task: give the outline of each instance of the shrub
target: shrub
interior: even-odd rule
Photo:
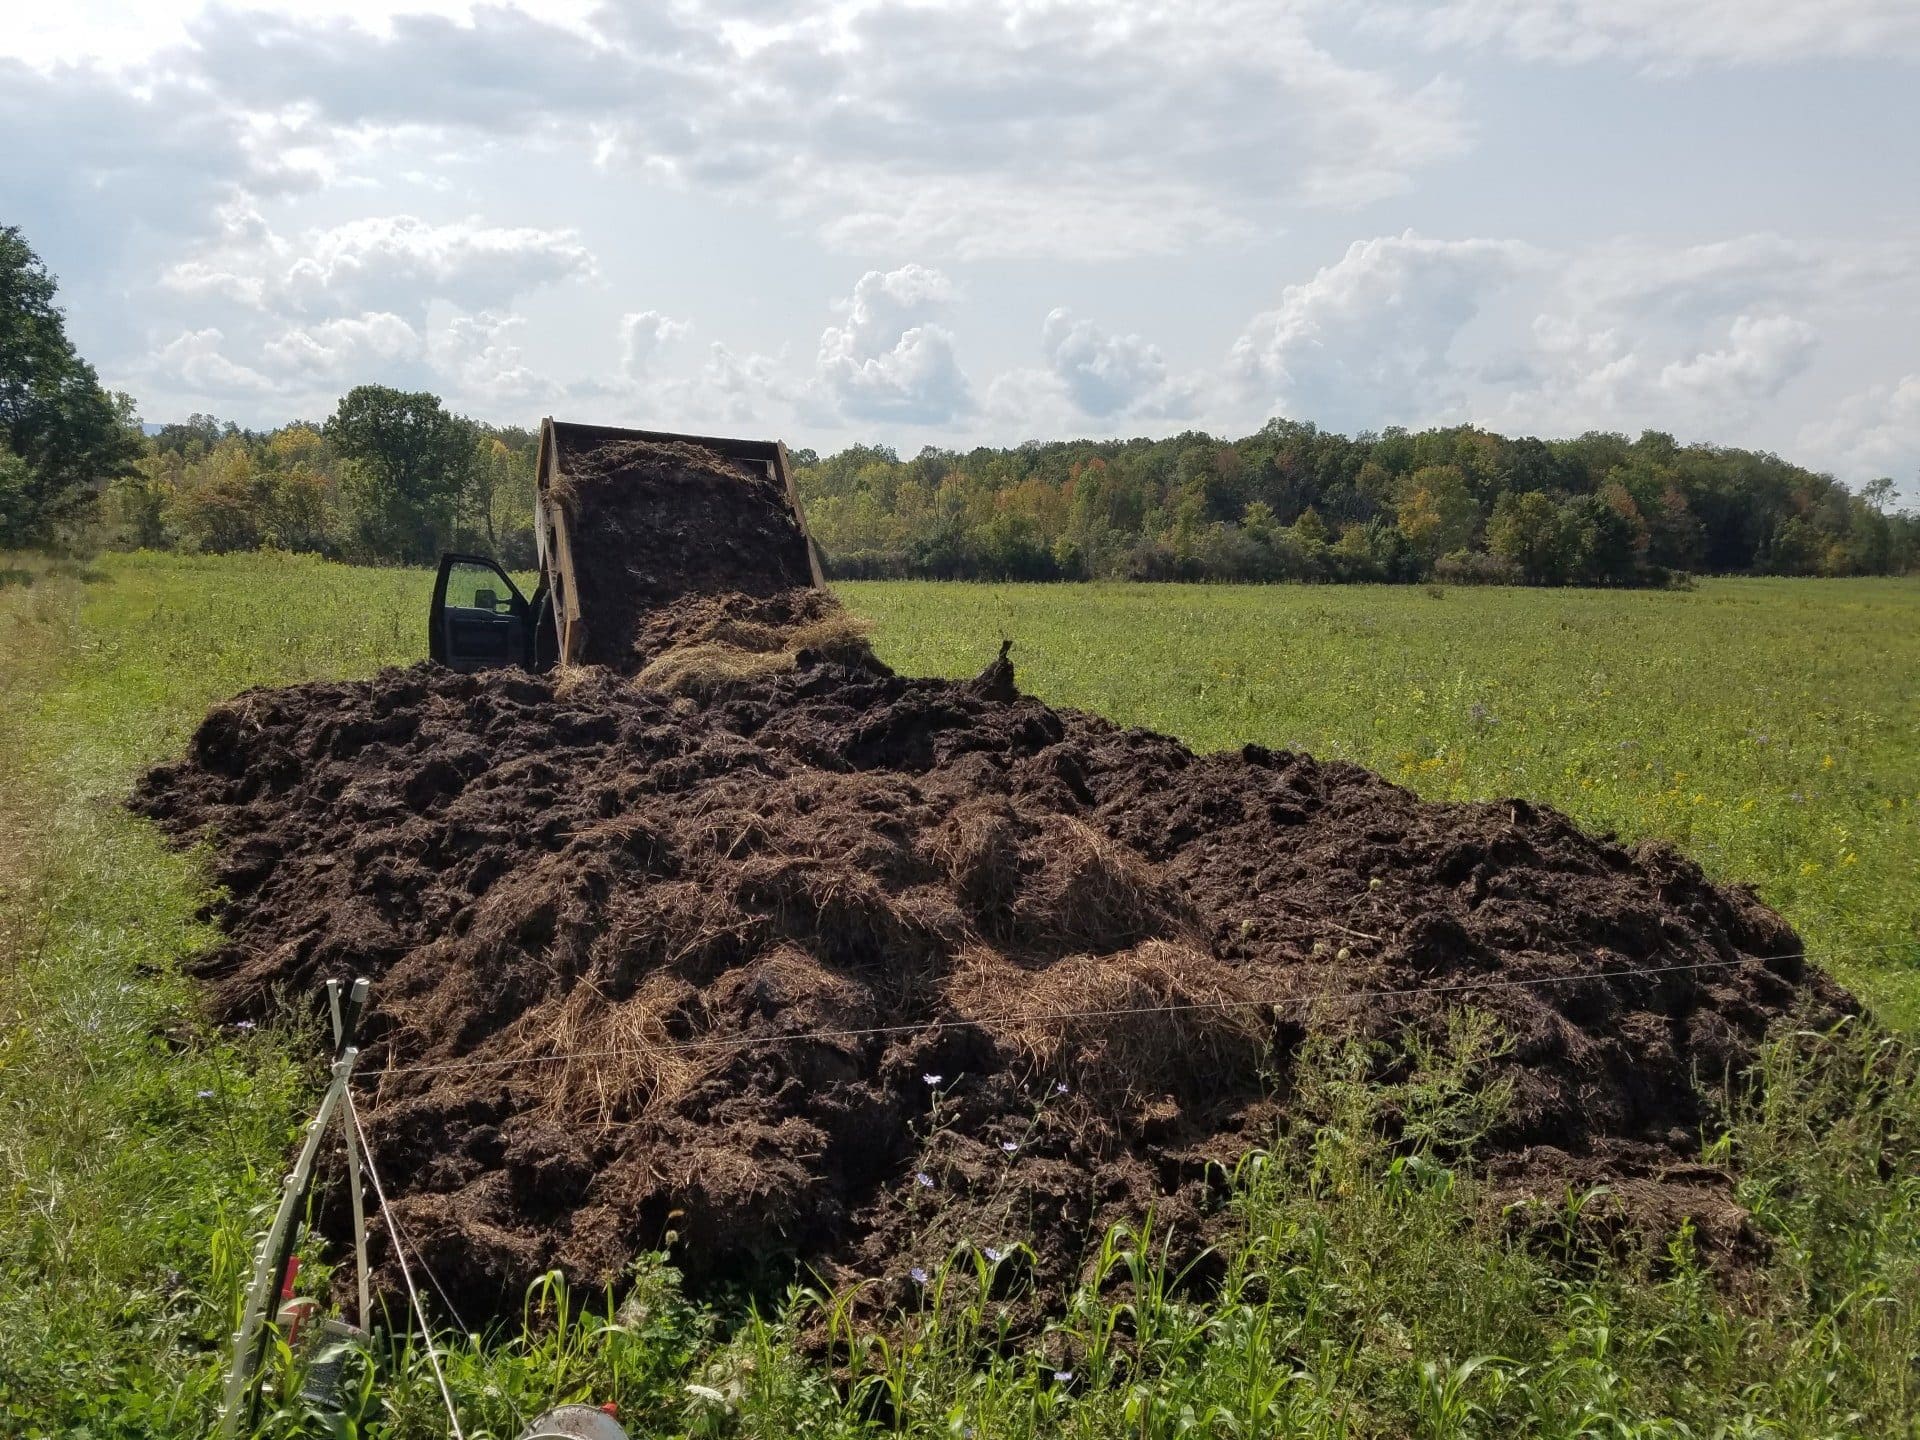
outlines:
[[[1476,584],[1509,585],[1521,583],[1522,577],[1518,567],[1510,561],[1488,553],[1461,550],[1442,557],[1434,564],[1433,574],[1436,580],[1457,584]]]

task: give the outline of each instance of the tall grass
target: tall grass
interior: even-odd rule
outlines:
[[[197,862],[173,853],[120,807],[138,765],[177,748],[205,705],[250,684],[362,671],[416,648],[379,590],[412,591],[418,577],[365,575],[316,564],[163,560],[86,567],[19,565],[0,594],[5,660],[0,677],[0,1119],[0,1436],[201,1434],[218,1380],[217,1348],[234,1323],[234,1293],[308,1095],[301,1059],[313,1051],[297,1034],[213,1030],[202,1021],[179,964],[215,938],[200,914],[209,897]]]

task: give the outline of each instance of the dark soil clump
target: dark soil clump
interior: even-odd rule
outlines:
[[[1671,849],[1621,846],[1525,802],[1431,805],[1359,767],[1260,749],[1198,757],[1173,740],[1018,697],[1004,655],[974,683],[890,675],[850,639],[833,655],[790,640],[836,613],[819,594],[688,599],[634,625],[635,658],[649,667],[716,642],[782,662],[687,690],[579,669],[557,680],[506,671],[467,677],[424,665],[359,681],[250,692],[210,713],[184,759],[147,775],[134,803],[181,843],[212,839],[228,941],[199,965],[221,1018],[264,1018],[283,995],[306,1004],[325,976],[374,977],[362,1106],[400,1221],[462,1308],[501,1310],[548,1267],[599,1282],[672,1230],[693,1279],[752,1275],[797,1256],[832,1279],[875,1278],[875,1301],[897,1299],[957,1241],[1031,1244],[1043,1295],[1070,1283],[1096,1227],[1147,1209],[1192,1236],[1209,1223],[1208,1168],[1268,1139],[1309,1034],[1377,1039],[1383,1076],[1463,1003],[1491,1012],[1513,1042],[1489,1073],[1513,1082],[1513,1104],[1485,1148],[1500,1187],[1558,1202],[1570,1177],[1618,1176],[1649,1215],[1714,1208],[1696,1160],[1703,1101],[1783,1015],[1845,1009],[1845,994],[1805,966],[1795,932],[1743,890],[1716,887]]]

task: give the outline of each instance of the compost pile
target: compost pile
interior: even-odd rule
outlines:
[[[1403,1073],[1411,1039],[1437,1040],[1462,1003],[1493,1014],[1513,1043],[1488,1069],[1514,1096],[1484,1151],[1504,1187],[1559,1202],[1568,1183],[1606,1178],[1656,1216],[1736,1214],[1716,1178],[1691,1164],[1707,1114],[1695,1081],[1717,1086],[1784,1014],[1845,1008],[1846,996],[1803,964],[1793,930],[1743,890],[1714,887],[1688,859],[1657,845],[1629,850],[1526,802],[1430,805],[1361,767],[1257,748],[1199,757],[1173,740],[1019,697],[1005,651],[973,682],[903,679],[875,660],[830,596],[714,571],[631,622],[614,668],[462,676],[425,664],[364,680],[249,692],[209,713],[184,760],[145,776],[134,803],[181,843],[212,841],[228,941],[200,965],[221,1019],[262,1019],[336,975],[374,977],[361,1105],[401,1226],[463,1309],[501,1310],[547,1268],[598,1282],[668,1234],[693,1281],[773,1276],[796,1255],[830,1281],[871,1278],[875,1302],[900,1298],[957,1243],[1030,1248],[1037,1294],[1070,1284],[1098,1227],[1149,1209],[1185,1236],[1203,1235],[1217,1206],[1209,1168],[1269,1139],[1309,1036],[1379,1041],[1378,1075]],[[631,528],[622,563],[644,569],[645,530]]]

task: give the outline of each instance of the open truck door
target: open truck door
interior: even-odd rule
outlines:
[[[431,603],[429,647],[431,659],[458,671],[472,671],[509,666],[535,669],[536,609],[499,565],[485,557],[448,553],[441,557]]]

